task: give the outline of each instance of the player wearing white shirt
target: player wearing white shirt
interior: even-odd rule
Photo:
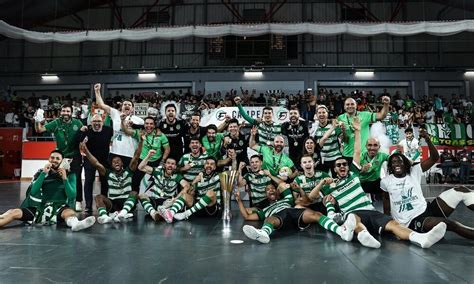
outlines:
[[[408,128],[405,130],[405,134],[406,138],[400,141],[399,143],[403,148],[403,154],[409,159],[413,161],[418,162],[420,161],[421,149],[418,139],[414,138],[413,132],[413,128]]]
[[[122,111],[126,116],[125,121],[129,124],[140,125],[144,124],[144,120],[132,114],[134,110],[132,102],[126,100],[122,102],[121,112],[120,111],[105,104],[101,96],[101,84],[95,84],[94,88],[96,100],[98,107],[102,109],[109,114],[113,124],[114,135],[112,139],[112,144],[110,152],[111,156],[120,156],[124,164],[128,164],[133,156],[134,152],[138,145],[138,141],[131,136],[125,135],[121,128],[121,120],[120,115]]]
[[[428,204],[425,199],[420,185],[423,172],[431,168],[439,158],[439,154],[425,130],[421,131],[419,136],[424,138],[428,145],[430,152],[430,158],[420,163],[411,164],[407,157],[399,153],[393,154],[389,159],[388,164],[389,176],[385,177],[381,182],[381,189],[385,191],[384,198],[384,211],[390,213],[394,219],[403,225],[413,230],[421,233],[429,231],[441,223],[447,224],[447,229],[456,233],[466,238],[474,239],[474,229],[461,224],[448,218],[460,202],[463,202],[469,209],[474,210],[474,192],[464,187],[452,188],[442,193]]]

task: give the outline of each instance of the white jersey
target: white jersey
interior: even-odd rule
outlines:
[[[423,195],[422,190],[420,185],[423,172],[420,164],[417,164],[411,168],[411,172],[402,178],[398,178],[391,174],[382,179],[380,186],[382,190],[389,193],[390,198],[391,214],[393,218],[404,226],[408,226],[411,221],[425,211],[427,207],[427,203]]]
[[[49,99],[47,98],[45,99],[39,99],[40,108],[44,110],[48,110]]]
[[[413,138],[410,142],[406,139],[401,140],[399,144],[403,146],[403,152],[406,157],[411,160],[418,162],[420,161],[419,144],[419,140],[415,138]],[[418,155],[417,159],[415,157]]]
[[[133,157],[135,151],[138,146],[138,141],[131,137],[127,135],[122,131],[121,126],[120,112],[112,107],[110,113],[110,118],[112,119],[113,123],[114,136],[112,138],[112,144],[111,149],[109,153],[128,157]],[[144,123],[143,119],[133,115],[126,118],[126,120],[131,120],[135,124],[139,125],[143,125]]]
[[[81,114],[80,118],[82,119],[86,119],[88,117],[89,111],[89,106],[86,104],[82,104],[80,108],[81,108]]]

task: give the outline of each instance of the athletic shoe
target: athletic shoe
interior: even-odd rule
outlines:
[[[341,227],[342,229],[342,231],[340,235],[343,240],[348,242],[352,241],[355,227],[356,227],[356,219],[354,215],[353,214],[349,214],[347,217],[346,221],[344,223]]]
[[[269,235],[267,233],[262,230],[249,225],[245,225],[244,227],[243,225],[243,231],[246,236],[251,239],[259,241],[261,243],[269,243],[270,239]]]
[[[364,231],[359,232],[357,236],[358,241],[364,246],[366,247],[375,248],[380,248],[381,244],[366,230],[362,230]]]
[[[102,215],[97,218],[98,223],[101,224],[112,223],[114,221],[113,218],[107,215]]]
[[[133,217],[133,213],[129,213],[123,210],[115,216],[114,221],[117,222],[124,223],[122,222],[127,222],[127,218],[128,219]]]
[[[173,214],[170,209],[166,209],[163,207],[158,207],[157,210],[158,214],[169,224],[173,222]]]
[[[428,232],[424,234],[419,234],[420,238],[417,238],[417,242],[413,242],[424,248],[429,248],[443,238],[446,232],[447,227],[446,223],[442,222],[439,223],[439,224],[434,227]],[[419,233],[414,233],[417,234]]]
[[[82,202],[76,201],[75,210],[77,212],[81,212],[82,210]]]
[[[90,227],[95,223],[96,219],[94,216],[90,216],[86,218],[80,221],[79,221],[72,227],[71,228],[72,231],[78,231],[86,229]]]
[[[179,221],[184,220],[189,218],[192,214],[189,210],[179,213],[177,213],[172,217],[175,219]]]

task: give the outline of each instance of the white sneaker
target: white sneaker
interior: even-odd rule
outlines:
[[[122,210],[114,217],[114,221],[122,223],[127,221],[127,219],[129,219],[133,217],[133,213],[129,213],[125,211]]]
[[[107,215],[102,215],[97,218],[98,223],[101,224],[111,223],[113,222],[113,218]]]
[[[158,214],[169,224],[173,222],[173,214],[170,210],[163,207],[158,207],[157,210]]]
[[[362,230],[364,231],[359,232],[357,236],[358,241],[364,246],[366,247],[375,248],[380,248],[381,244],[366,230]]]
[[[72,227],[71,228],[72,231],[78,231],[86,229],[94,225],[96,219],[94,216],[90,216],[78,222]]]
[[[186,219],[188,219],[191,215],[190,211],[183,211],[185,212],[178,213],[173,216],[173,218],[179,221]]]
[[[419,234],[419,238],[418,242],[414,242],[417,244],[421,247],[424,248],[429,248],[443,238],[446,232],[447,227],[446,223],[442,222],[439,223],[439,224],[434,227],[428,232],[424,234]]]
[[[249,225],[245,225],[244,227],[243,225],[243,231],[245,235],[249,238],[253,240],[256,240],[262,243],[269,243],[270,239],[269,235],[267,233],[260,229],[256,229],[255,227]]]
[[[354,215],[353,214],[349,214],[347,217],[346,221],[344,223],[341,227],[342,229],[342,231],[340,235],[343,240],[348,242],[352,241],[355,227],[356,227],[356,219]]]
[[[77,212],[81,212],[83,211],[82,206],[82,202],[76,201],[75,210]]]

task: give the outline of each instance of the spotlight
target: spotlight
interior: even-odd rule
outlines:
[[[373,77],[374,75],[374,71],[356,71],[354,75],[357,77]]]
[[[43,74],[45,75],[41,75],[42,79],[42,80],[47,81],[55,81],[59,80],[59,77],[57,75],[53,74]]]
[[[156,78],[156,73],[150,72],[141,72],[143,73],[139,73],[138,76],[141,79],[151,79]]]

